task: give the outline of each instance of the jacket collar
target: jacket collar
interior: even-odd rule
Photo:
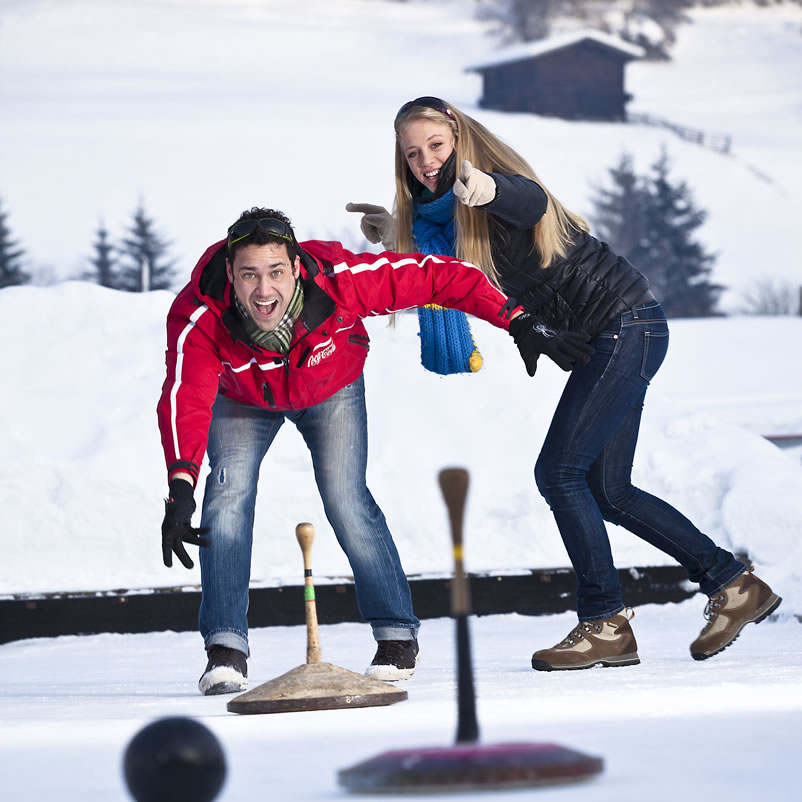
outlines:
[[[304,304],[301,314],[301,321],[308,331],[312,331],[320,325],[335,312],[336,304],[317,284],[314,280],[315,276],[327,271],[327,265],[322,264],[312,255],[299,246],[298,251],[301,264],[301,273],[304,290]]]
[[[195,286],[198,295],[197,302],[206,304],[218,310],[222,322],[234,340],[256,350],[263,350],[251,342],[246,333],[240,317],[234,308],[231,286],[226,273],[226,244],[223,240],[215,249],[206,263],[200,265]],[[304,290],[304,304],[301,314],[301,321],[308,331],[315,329],[334,313],[337,304],[315,283],[314,279],[318,274],[328,272],[331,266],[321,263],[312,255],[299,246],[298,253],[301,265],[301,278]]]

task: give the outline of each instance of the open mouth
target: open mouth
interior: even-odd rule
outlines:
[[[267,301],[254,301],[255,310],[259,317],[264,318],[268,318],[273,315],[278,305],[278,299]]]
[[[438,167],[438,169],[424,173],[424,178],[428,181],[432,181],[436,182],[439,176],[440,170]]]

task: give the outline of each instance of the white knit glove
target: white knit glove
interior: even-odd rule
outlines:
[[[459,174],[453,186],[454,195],[464,204],[471,207],[484,205],[494,200],[496,196],[496,184],[491,176],[473,167],[468,160],[464,160]]]
[[[365,203],[348,203],[345,208],[349,212],[363,213],[360,225],[361,230],[368,241],[375,244],[381,242],[385,250],[394,250],[396,241],[396,220],[384,207]]]

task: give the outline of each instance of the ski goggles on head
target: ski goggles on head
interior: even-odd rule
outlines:
[[[239,221],[231,226],[228,230],[227,241],[227,246],[230,251],[232,245],[250,236],[258,227],[267,233],[294,243],[295,239],[291,228],[282,220],[275,218],[264,218],[256,219],[250,218]]]
[[[454,116],[442,99],[431,96],[422,96],[403,104],[396,115],[395,122],[397,123],[400,117],[412,108],[417,106],[434,109],[454,120]]]

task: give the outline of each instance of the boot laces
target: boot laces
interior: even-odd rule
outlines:
[[[712,625],[715,618],[718,614],[718,609],[722,607],[727,598],[725,593],[721,593],[717,595],[709,597],[704,610],[704,616],[707,622],[704,628],[705,631]]]
[[[584,639],[586,634],[597,633],[601,633],[601,626],[600,622],[581,621],[577,627],[569,633],[569,635],[559,644],[560,648],[569,648],[575,645],[579,642]]]

